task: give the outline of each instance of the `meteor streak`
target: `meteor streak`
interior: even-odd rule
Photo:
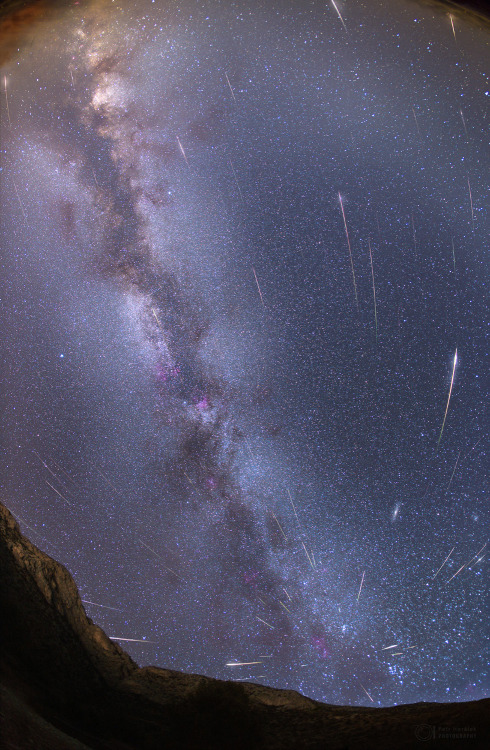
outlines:
[[[111,607],[107,605],[98,604],[88,600],[80,600],[84,603],[87,603],[96,606],[106,608],[111,610],[118,611],[122,612],[124,610],[117,608]]]
[[[471,453],[477,446],[481,441],[482,439],[481,437],[470,450],[463,459],[463,461],[466,460]]]
[[[264,663],[260,661],[253,661],[251,662],[232,662],[226,663],[226,667],[244,666],[260,664]]]
[[[6,103],[6,104],[9,126],[11,129],[11,120],[10,116],[8,99],[7,86],[7,77],[8,76],[4,75],[4,88]]]
[[[179,148],[188,167],[190,170],[190,166],[183,147],[179,138],[180,137],[176,137],[176,139],[178,143]]]
[[[153,641],[149,641],[145,639],[124,638],[122,638],[114,636],[109,636],[110,640],[127,641],[144,643],[148,643],[153,644],[158,642]]]
[[[299,525],[301,525],[297,514],[296,510],[289,488],[287,488],[287,490],[294,513]]]
[[[267,626],[272,629],[275,629],[274,626],[271,625],[267,622],[261,618],[257,616],[256,615],[256,619],[257,619],[261,622]]]
[[[315,569],[311,558],[308,552],[304,543],[303,541],[302,544],[302,545],[309,561],[312,568],[313,569]]]
[[[138,538],[137,541],[145,547],[154,554],[157,558],[163,562],[163,558],[157,553],[148,545]],[[170,572],[175,576],[180,579],[180,580],[185,582],[183,578],[174,571],[167,566],[163,565],[164,568]]]
[[[72,503],[65,498],[51,483],[46,480],[44,480],[47,485],[51,488],[52,488],[54,492],[62,498],[68,505],[73,506],[73,503]]]
[[[386,647],[384,647],[380,650],[387,650],[395,648],[400,645],[398,644],[394,644]]]
[[[477,559],[483,551],[487,545],[487,543],[485,543],[481,549],[476,553],[466,565],[468,566],[475,560],[479,561]]]
[[[236,104],[236,99],[232,88],[230,83],[229,78],[226,72],[225,71],[225,75],[227,82],[229,88],[233,99]]]
[[[460,110],[459,110],[463,125],[466,137],[468,140],[468,133],[464,116],[462,109],[460,107]]]
[[[443,421],[437,445],[439,447],[443,432],[448,411],[451,396],[453,385],[455,372],[455,368],[457,363],[457,348],[456,348],[454,356],[452,375],[447,403]]]
[[[467,178],[468,188],[470,203],[472,221],[473,230],[474,228],[474,212],[473,205],[471,188],[469,179],[469,175]]]
[[[254,268],[252,267],[256,283],[260,297],[261,300],[264,307],[265,309],[265,305],[260,287],[256,273]]]
[[[154,308],[152,306],[151,310],[160,329],[161,329],[161,324],[157,314]]]
[[[253,455],[249,444],[247,439],[245,437],[245,442],[248,452],[250,456],[251,460],[255,460]]]
[[[483,550],[484,550],[487,545],[487,543],[485,543],[481,549],[466,563],[460,567],[456,573],[449,579],[448,580],[444,585],[445,586],[451,581],[465,568],[471,565],[471,564],[475,559],[476,561]]]
[[[455,42],[457,43],[455,31],[454,23],[452,14],[449,14],[449,18],[451,23],[452,31],[454,38]]]
[[[80,489],[80,487],[65,469],[53,459],[51,459],[53,463],[68,479],[71,482],[79,489]]]
[[[27,221],[26,215],[23,206],[17,187],[14,181],[13,180],[13,185],[21,210],[24,220]]]
[[[370,238],[368,238],[368,242],[371,268],[372,280],[373,291],[374,307],[375,325],[376,341],[377,343],[378,335],[377,311],[376,300],[375,283],[374,276],[372,254],[370,242]],[[413,216],[412,219],[413,221]]]
[[[419,126],[418,121],[414,107],[412,105],[412,110],[416,124],[417,129],[419,137],[422,138]]]
[[[60,481],[58,477],[35,450],[31,450],[39,459],[43,465],[57,481]]]
[[[229,161],[234,176],[235,182],[241,198],[243,202],[244,200],[243,196],[237,177],[236,172],[232,163],[231,159],[227,160]]]
[[[95,467],[96,470],[105,481],[116,493],[116,494],[120,495],[120,493],[117,489],[103,472],[96,466]]]
[[[433,581],[435,579],[438,574],[442,569],[454,550],[455,548],[454,546],[452,549],[445,559],[442,564],[433,577]]]
[[[374,701],[368,692],[360,682],[359,683],[360,685],[363,690],[371,701],[374,702]]]
[[[415,258],[417,255],[417,248],[416,231],[414,221],[413,214],[411,214],[411,219],[413,234],[414,244],[414,248]]]
[[[451,581],[466,567],[466,564],[463,564],[458,570],[444,585],[445,586]]]
[[[359,601],[359,599],[363,585],[365,574],[365,570],[362,575],[362,577],[358,594],[357,601]]]
[[[446,489],[446,493],[448,491],[453,479],[459,460],[460,454],[461,454],[461,450],[460,450],[453,469],[450,480]]]
[[[355,296],[357,309],[359,312],[359,307],[356,282],[350,241],[347,227],[345,214],[343,204],[342,198],[340,192],[338,194],[342,213],[344,224],[347,241],[349,252],[350,261],[352,273],[354,289]]]
[[[287,540],[287,538],[282,527],[275,514],[273,512],[272,514],[283,536],[285,540],[286,542]]]
[[[32,527],[17,513],[15,516],[19,522],[20,521],[23,524],[33,532],[37,534],[39,533]]]
[[[347,33],[347,28],[338,8],[335,2],[335,0],[331,0],[333,6],[345,30]]]
[[[191,486],[196,487],[196,485],[193,481],[184,470],[183,473],[186,478]]]

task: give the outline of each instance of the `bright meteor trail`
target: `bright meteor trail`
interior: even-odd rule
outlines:
[[[455,369],[457,362],[457,348],[456,348],[454,356],[452,373],[450,387],[444,417],[437,444],[438,448],[441,440],[445,424],[452,392],[453,385],[455,373]]]
[[[347,28],[343,19],[337,6],[335,2],[335,0],[331,0],[333,6],[343,26],[345,31],[347,32]]]
[[[373,294],[374,306],[375,328],[376,343],[378,338],[378,327],[377,314],[376,295],[374,275],[372,256],[371,245],[369,237],[368,240],[369,251],[372,281]]]
[[[348,247],[354,289],[356,305],[359,312],[359,306],[356,281],[353,263],[352,253],[347,225],[346,220],[342,198],[339,191],[338,195],[340,203],[343,219]]]
[[[261,290],[257,276],[255,269],[255,268],[252,267],[252,269],[256,283],[258,291],[262,304],[264,307],[265,309],[265,305]]]

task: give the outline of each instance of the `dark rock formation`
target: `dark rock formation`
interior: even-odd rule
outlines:
[[[489,748],[490,700],[455,704],[418,704],[388,708],[337,707],[322,704],[290,691],[273,689],[249,683],[233,683],[151,667],[140,668],[86,616],[76,586],[68,571],[23,537],[15,520],[4,506],[0,505],[0,747],[11,750],[156,750],[278,748],[330,750],[384,748]]]

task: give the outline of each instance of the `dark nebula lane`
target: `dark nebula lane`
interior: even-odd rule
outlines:
[[[2,497],[33,542],[68,567],[77,582],[89,616],[141,663],[294,689],[328,703],[365,705],[478,699],[489,694],[484,654],[488,515],[486,480],[486,239],[490,225],[485,191],[490,159],[485,143],[489,82],[484,63],[490,37],[486,27],[415,2],[254,2],[117,0],[74,3],[45,17],[3,62],[1,183],[3,396]]]

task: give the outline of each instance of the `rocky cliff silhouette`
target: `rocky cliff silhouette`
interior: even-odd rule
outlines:
[[[490,700],[451,704],[418,704],[385,708],[340,707],[322,704],[289,690],[274,689],[250,683],[235,683],[153,667],[140,667],[96,625],[86,616],[76,585],[66,569],[25,539],[11,513],[0,503],[0,747],[11,750],[141,750],[274,749],[354,750],[418,748],[488,748],[490,744],[489,720]]]

